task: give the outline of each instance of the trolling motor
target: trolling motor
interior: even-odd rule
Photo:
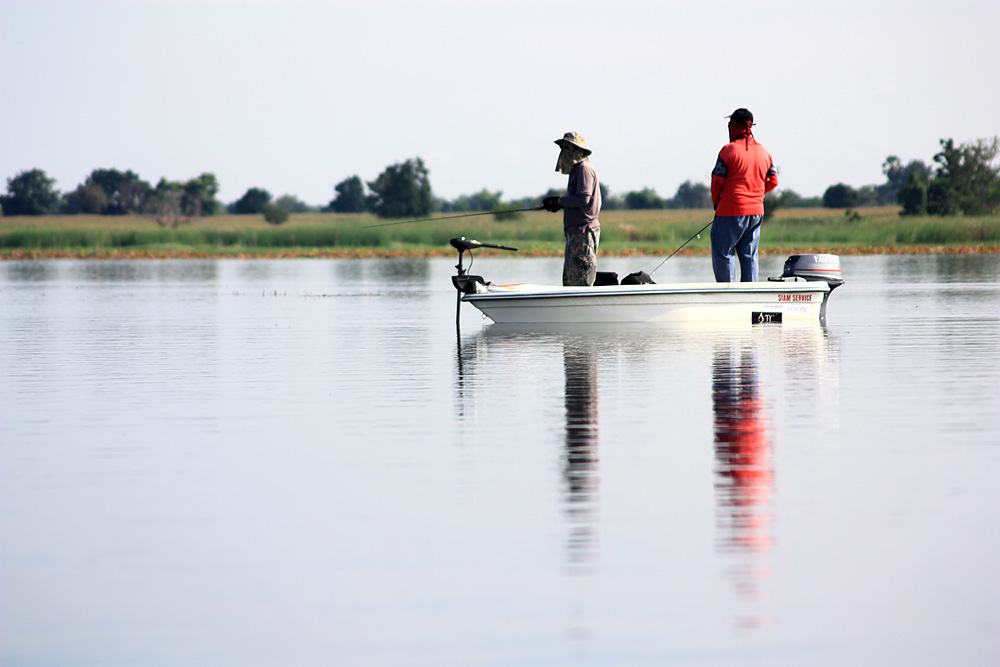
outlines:
[[[460,327],[460,316],[461,298],[463,294],[475,294],[481,285],[485,291],[486,283],[482,276],[474,275],[468,275],[463,265],[464,252],[469,251],[471,257],[471,250],[478,248],[491,248],[512,251],[518,251],[516,247],[485,243],[463,237],[450,238],[450,244],[459,251],[459,259],[456,268],[459,273],[451,278],[457,291],[456,312],[456,327]]]
[[[485,243],[463,237],[450,238],[450,244],[459,251],[459,260],[456,266],[458,273],[452,277],[453,284],[460,294],[473,294],[477,292],[477,285],[486,285],[485,281],[482,276],[474,275],[468,275],[463,265],[463,256],[465,252],[478,248],[491,248],[512,251],[518,251],[516,247]]]

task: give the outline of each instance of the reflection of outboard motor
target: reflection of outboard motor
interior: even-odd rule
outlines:
[[[781,281],[787,278],[801,278],[807,281],[825,281],[829,284],[831,291],[845,282],[841,276],[840,260],[839,256],[830,254],[806,254],[804,255],[792,255],[785,261],[782,275],[777,278],[769,278],[773,281]]]

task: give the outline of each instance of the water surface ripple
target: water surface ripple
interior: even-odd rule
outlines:
[[[0,263],[0,661],[4,664],[384,664],[983,665],[1000,663],[1000,490],[1000,257],[994,256],[843,257],[845,285],[832,295],[826,326],[661,329],[646,327],[504,328],[465,308],[457,329],[452,259],[9,261]],[[560,261],[481,254],[474,271],[500,282],[550,282],[560,276]],[[704,280],[712,274],[706,258],[675,257],[656,273],[657,281]],[[608,257],[601,268],[626,274],[660,261]],[[779,275],[784,257],[764,257],[761,275]]]

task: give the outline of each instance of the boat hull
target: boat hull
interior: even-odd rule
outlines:
[[[486,292],[463,295],[462,301],[472,304],[496,323],[684,323],[707,322],[758,324],[825,320],[826,303],[832,287],[824,281],[778,281],[750,283],[706,283],[619,285],[596,287],[566,287],[531,285],[490,285]]]

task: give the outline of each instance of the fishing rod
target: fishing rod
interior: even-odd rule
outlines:
[[[689,243],[696,238],[700,237],[701,233],[711,225],[715,221],[713,220],[708,223],[680,246],[651,271],[649,273],[650,276],[678,252]]]
[[[476,212],[449,216],[425,218],[366,225],[365,228],[388,226],[428,221],[435,221],[477,216],[502,214],[541,210],[543,206],[530,207],[518,209],[505,209],[483,212]]]
[[[714,219],[713,219],[680,246],[666,258],[655,268],[649,272],[650,276],[672,257],[695,238],[699,238],[702,233],[710,226],[714,223]],[[763,224],[764,220],[763,219],[748,231],[752,233]]]

